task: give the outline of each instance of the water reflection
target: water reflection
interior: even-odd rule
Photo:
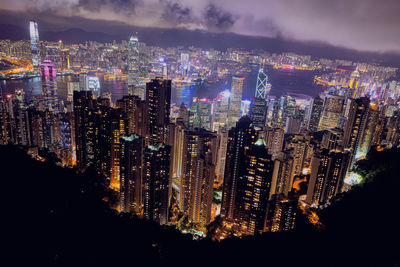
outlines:
[[[279,96],[292,93],[313,96],[323,89],[313,83],[313,77],[318,73],[315,71],[295,71],[287,72],[271,69],[267,69],[267,74],[272,85],[271,95]],[[190,106],[193,97],[207,98],[212,99],[216,97],[218,93],[230,87],[228,78],[215,83],[199,82],[191,84],[185,83],[173,83],[171,95],[171,103],[179,105],[183,102]],[[42,96],[42,86],[40,77],[18,80],[0,80],[1,96],[14,93],[16,89],[24,89],[27,101],[32,100],[33,96]],[[128,90],[127,81],[116,79],[105,79],[104,76],[98,76],[100,84],[100,94],[110,91],[113,102],[128,94]],[[258,66],[253,66],[250,72],[245,75],[245,81],[243,91],[243,98],[246,99],[254,97],[257,76],[258,70]],[[67,100],[67,83],[71,81],[78,82],[79,78],[76,74],[69,76],[57,76],[58,95],[61,100]]]

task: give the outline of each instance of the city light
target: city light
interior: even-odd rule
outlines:
[[[101,31],[81,37],[72,30],[68,34],[54,35],[47,19],[40,18],[25,25],[25,35],[29,33],[30,40],[15,40],[15,36],[0,41],[0,147],[11,145],[26,150],[35,163],[61,167],[72,176],[92,175],[86,182],[90,188],[80,188],[75,192],[83,201],[90,192],[104,186],[105,192],[98,193],[111,219],[139,222],[134,227],[147,226],[189,236],[189,241],[200,245],[223,240],[248,238],[249,244],[261,235],[268,241],[270,232],[286,232],[289,237],[295,232],[301,237],[303,227],[317,236],[330,227],[325,212],[340,201],[350,201],[345,196],[361,190],[359,185],[377,173],[382,174],[388,168],[368,163],[371,159],[397,150],[400,143],[400,92],[399,69],[391,54],[363,53],[364,44],[357,39],[361,49],[355,53],[338,53],[348,42],[338,37],[339,47],[317,43],[308,45],[309,34],[282,35],[276,42],[301,42],[301,45],[271,46],[261,44],[262,37],[252,38],[252,45],[234,41],[239,31],[248,23],[248,34],[252,35],[252,21],[225,11],[224,5],[207,5],[205,16],[192,19],[195,10],[184,5],[161,1],[162,16],[157,21],[151,35],[146,33],[151,24],[141,28],[140,37],[118,30],[117,15],[106,19],[111,22],[104,30],[115,29],[115,34],[101,36]],[[98,6],[98,17],[118,10],[134,27],[136,15],[140,17],[144,3],[133,10],[125,9],[126,1],[109,1]],[[148,255],[165,255],[164,239],[155,236],[143,245],[152,249]],[[183,40],[187,33],[171,34],[190,24],[195,30],[191,38]],[[80,206],[71,200],[76,195],[65,194],[65,206]],[[222,42],[212,42],[213,38],[226,38],[221,32],[229,32],[230,37]],[[63,209],[51,208],[51,216],[62,216]],[[343,38],[361,38],[363,33],[355,32]],[[83,7],[71,10],[86,12],[89,20],[90,9]],[[53,260],[64,259],[68,253],[61,252]],[[316,249],[310,245],[307,250],[313,258]],[[112,237],[115,229],[101,229]],[[317,237],[313,245],[325,247]],[[106,248],[123,245],[100,243]],[[293,4],[299,16],[305,11]],[[160,10],[153,7],[148,19]],[[303,240],[296,240],[296,246],[301,247]],[[266,251],[268,260],[275,256]],[[179,245],[170,249],[182,251]],[[234,11],[236,4],[227,6]],[[341,34],[328,28],[329,33]],[[288,249],[276,244],[283,251]]]
[[[362,176],[359,175],[359,174],[352,172],[351,172],[345,177],[344,181],[346,184],[351,185],[351,186],[356,185],[362,182]]]

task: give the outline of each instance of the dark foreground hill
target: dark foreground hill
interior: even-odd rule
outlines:
[[[261,236],[241,239],[229,239],[219,243],[207,240],[193,241],[189,235],[184,235],[171,228],[161,226],[123,214],[118,214],[107,205],[112,198],[112,194],[106,190],[107,181],[90,170],[82,174],[70,169],[61,168],[48,161],[40,162],[32,159],[21,149],[14,147],[0,147],[1,187],[3,232],[6,258],[2,257],[0,261],[12,260],[12,264],[2,266],[138,266],[168,265],[187,266],[202,264],[206,266],[281,266],[399,266],[399,222],[397,218],[400,208],[399,190],[400,180],[400,150],[372,153],[367,161],[360,165],[360,171],[368,175],[368,181],[352,192],[344,195],[333,205],[321,213],[321,218],[326,227],[320,232],[305,223],[304,217],[300,216],[295,231],[284,233],[268,233]]]

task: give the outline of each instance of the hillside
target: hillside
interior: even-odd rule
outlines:
[[[399,226],[396,218],[400,200],[397,191],[400,185],[399,172],[400,149],[396,149],[386,152],[372,152],[368,159],[359,166],[361,172],[368,176],[367,181],[350,193],[344,195],[334,204],[320,214],[326,229],[320,232],[310,226],[300,215],[295,231],[283,233],[267,233],[260,236],[241,239],[228,239],[219,243],[208,240],[193,241],[190,235],[184,235],[169,227],[164,227],[124,214],[120,214],[109,208],[108,204],[113,198],[113,194],[106,189],[107,181],[90,170],[82,173],[56,166],[50,161],[42,162],[32,159],[20,148],[9,146],[0,148],[0,162],[2,170],[2,217],[5,222],[7,253],[14,262],[13,266],[48,266],[136,266],[138,261],[145,261],[148,266],[163,264],[185,265],[200,264],[224,266],[234,263],[243,263],[248,266],[261,260],[263,266],[396,266],[400,263],[398,251]]]

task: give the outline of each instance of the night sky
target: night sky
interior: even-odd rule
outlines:
[[[366,51],[383,52],[400,52],[400,0],[245,0],[143,0],[0,0],[0,12],[8,12],[7,21],[0,18],[0,23],[11,23],[29,18],[39,19],[47,30],[64,30],[70,28],[85,28],[93,31],[94,23],[98,30],[106,29],[109,24],[131,25],[145,27],[189,29],[213,32],[231,32],[244,35],[271,37],[279,37],[291,40],[324,42],[331,45]]]

